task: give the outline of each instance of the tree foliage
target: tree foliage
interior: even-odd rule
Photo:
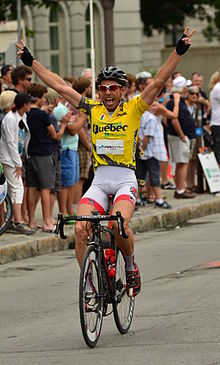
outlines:
[[[147,36],[151,36],[154,29],[155,30],[168,32],[175,27],[183,27],[186,17],[194,18],[196,17],[202,20],[207,20],[207,28],[203,32],[207,39],[211,41],[214,37],[220,39],[220,0],[180,0],[176,1],[170,0],[155,0],[151,1],[145,0],[141,0],[141,16],[144,26],[144,31]],[[213,11],[210,11],[207,5],[211,6]]]
[[[0,0],[0,21],[14,20],[17,19],[17,0]],[[21,13],[23,10],[25,5],[34,6],[40,6],[38,7],[44,6],[49,7],[54,6],[54,7],[58,6],[58,0],[21,0]]]

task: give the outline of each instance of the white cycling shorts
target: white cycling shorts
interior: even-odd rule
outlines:
[[[81,199],[79,204],[88,204],[93,205],[96,210],[103,214],[108,210],[109,206],[109,195],[113,194],[114,198],[113,204],[120,200],[127,200],[131,202],[135,207],[138,186],[136,177],[134,171],[128,168],[115,166],[99,166],[96,170],[94,178],[90,187]]]

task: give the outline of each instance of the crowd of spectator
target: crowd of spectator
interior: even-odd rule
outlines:
[[[54,204],[57,199],[60,212],[67,216],[75,213],[80,199],[88,187],[93,177],[93,170],[91,158],[91,145],[88,120],[85,115],[73,107],[53,89],[48,89],[42,84],[33,82],[31,68],[24,66],[3,65],[1,69],[0,122],[0,158],[8,185],[8,192],[12,200],[14,216],[10,231],[15,233],[34,234],[38,228],[45,232],[54,232]],[[136,154],[137,169],[136,173],[139,185],[138,197],[136,206],[154,203],[157,208],[170,209],[171,205],[163,196],[163,190],[173,189],[175,199],[190,199],[196,197],[197,187],[197,169],[198,135],[201,141],[201,128],[205,130],[209,137],[204,136],[202,144],[213,149],[220,167],[220,75],[219,70],[212,75],[209,86],[210,98],[203,89],[203,75],[195,71],[189,80],[177,70],[166,85],[148,111],[144,113],[141,119]],[[128,74],[128,87],[122,98],[126,101],[138,96],[153,79],[151,72],[143,71],[136,75]],[[79,78],[67,77],[63,79],[83,96],[91,98],[92,94],[91,69],[84,69]],[[40,227],[36,224],[35,215],[36,208],[39,201],[42,207],[42,223]],[[99,93],[97,89],[95,99],[99,101]]]

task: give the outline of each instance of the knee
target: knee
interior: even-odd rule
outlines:
[[[129,225],[129,219],[126,219],[125,217],[123,225],[124,227],[124,229],[126,233],[130,230]],[[113,221],[111,222],[112,226],[113,229],[115,233],[116,234],[120,233],[118,231],[118,223],[115,221]]]
[[[76,238],[81,239],[87,238],[88,234],[84,222],[76,222],[75,225],[75,234]]]

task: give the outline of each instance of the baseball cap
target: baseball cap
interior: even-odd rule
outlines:
[[[23,92],[25,93],[18,93],[15,97],[14,102],[17,108],[21,108],[25,103],[33,102],[36,101],[37,98],[30,95],[30,94]]]
[[[187,80],[186,78],[182,76],[180,76],[176,77],[173,81],[173,87],[177,89],[181,89],[182,90],[186,85],[187,87]]]
[[[13,69],[13,66],[9,64],[5,64],[7,65],[3,65],[1,69],[1,77],[5,76],[7,73],[9,71]]]

